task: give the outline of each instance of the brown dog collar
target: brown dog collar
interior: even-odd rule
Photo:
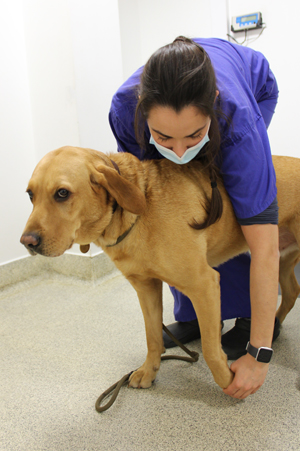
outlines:
[[[119,174],[120,176],[121,174],[119,168],[116,162],[111,159],[110,161],[111,161],[114,167],[117,171]]]
[[[136,222],[136,220],[130,227],[130,228],[123,233],[123,234],[118,237],[115,243],[110,245],[106,245],[106,247],[112,247],[118,244],[125,239],[132,229]],[[112,160],[110,160],[114,167],[117,171],[120,176],[121,174],[119,168],[116,162],[111,159]],[[116,200],[113,206],[113,214],[114,214],[118,206],[118,202],[117,204]]]
[[[136,220],[130,227],[130,228],[123,233],[123,234],[118,237],[115,243],[110,245],[106,245],[106,247],[112,247],[118,244],[125,239],[132,229],[136,223]]]
[[[114,167],[117,171],[120,176],[121,174],[119,168],[116,162],[111,159],[112,160],[110,160]],[[113,205],[113,211],[112,213],[114,214],[118,206],[118,204],[116,200],[115,201]]]

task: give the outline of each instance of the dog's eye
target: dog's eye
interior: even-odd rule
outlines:
[[[70,195],[70,192],[66,189],[59,189],[55,194],[55,200],[59,202],[60,202],[64,201],[68,199]]]
[[[31,201],[32,201],[33,198],[33,194],[31,190],[27,190],[27,192]]]

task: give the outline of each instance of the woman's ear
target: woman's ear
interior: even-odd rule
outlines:
[[[91,182],[100,185],[106,189],[122,208],[136,215],[141,215],[145,211],[146,205],[146,198],[140,189],[120,175],[119,175],[117,171],[103,164],[104,165],[98,165],[91,176]]]
[[[215,102],[218,96],[219,96],[219,92],[217,89],[216,91]]]

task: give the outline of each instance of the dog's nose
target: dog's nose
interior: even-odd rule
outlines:
[[[40,245],[41,239],[39,235],[35,233],[30,233],[28,234],[23,234],[20,240],[21,243],[27,247],[33,249],[37,248]]]

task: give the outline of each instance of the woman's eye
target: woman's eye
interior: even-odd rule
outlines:
[[[58,201],[63,201],[68,199],[70,195],[70,192],[66,189],[60,189],[56,192],[55,197],[55,199]]]
[[[168,140],[170,138],[163,137],[159,137],[159,140],[162,142],[164,142]]]
[[[200,134],[190,137],[193,139],[201,138],[202,134],[203,133],[198,133]]]

